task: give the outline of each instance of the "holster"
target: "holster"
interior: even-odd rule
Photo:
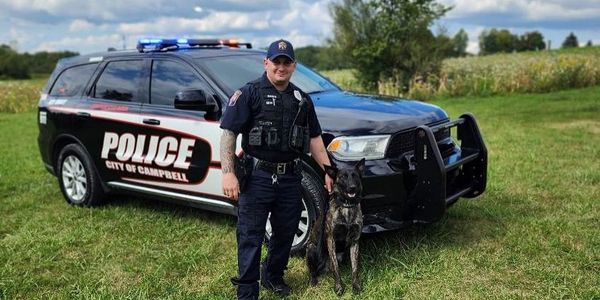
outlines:
[[[243,153],[242,157],[236,157],[235,162],[235,174],[238,180],[239,184],[240,192],[244,191],[248,181],[253,169],[253,162],[251,157]]]

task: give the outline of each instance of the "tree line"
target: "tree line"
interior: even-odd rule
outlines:
[[[70,51],[52,52],[41,51],[33,54],[25,53],[19,53],[15,51],[8,45],[0,45],[0,79],[29,79],[34,74],[50,74],[53,70],[58,60],[65,57],[75,56],[79,53]]]
[[[543,35],[538,31],[528,32],[519,36],[510,32],[508,29],[498,29],[494,28],[490,30],[485,30],[480,34],[479,39],[480,55],[485,55],[489,54],[544,50],[550,47],[550,45],[546,45]],[[575,48],[580,46],[577,38],[574,33],[571,32],[565,39],[562,44],[562,48]],[[592,42],[588,40],[587,46],[591,46]]]
[[[364,88],[375,92],[381,83],[392,84],[402,92],[407,91],[413,84],[425,81],[432,76],[438,76],[443,59],[470,55],[466,51],[469,38],[466,32],[462,29],[452,37],[445,32],[434,34],[431,29],[435,21],[445,15],[452,7],[443,5],[433,0],[340,0],[330,5],[330,13],[334,22],[333,37],[322,47],[311,46],[296,49],[297,56],[303,63],[320,70],[344,68],[353,68],[357,72],[356,77]],[[484,30],[479,37],[480,55],[541,50],[548,48],[542,34],[538,31],[528,32],[519,36],[506,29],[494,29]],[[576,37],[572,32],[562,44],[563,48],[580,46]],[[587,45],[591,47],[591,40]]]

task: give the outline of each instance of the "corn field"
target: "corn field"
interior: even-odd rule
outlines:
[[[594,47],[590,49],[577,49],[569,51],[549,51],[492,55],[488,56],[445,59],[439,76],[430,76],[425,80],[412,80],[409,90],[406,95],[401,95],[399,85],[391,80],[378,83],[378,93],[383,95],[400,96],[422,100],[462,96],[481,96],[500,95],[516,93],[539,93],[591,86],[600,85],[600,48]],[[361,92],[365,92],[352,76],[356,76],[352,70],[340,70],[323,72],[335,82],[346,89]]]
[[[11,113],[16,113],[32,111],[36,109],[40,94],[44,84],[47,79],[26,80],[20,80],[0,81],[0,112]]]

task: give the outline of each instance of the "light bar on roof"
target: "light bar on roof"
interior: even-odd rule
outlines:
[[[192,39],[182,38],[172,39],[150,38],[143,38],[139,40],[136,48],[141,52],[154,51],[163,51],[186,47],[212,47],[225,46],[239,48],[237,47],[244,46],[249,49],[253,46],[249,43],[240,43],[236,40],[232,39],[228,40],[218,39]]]

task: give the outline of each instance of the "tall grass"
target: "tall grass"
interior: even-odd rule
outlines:
[[[441,96],[485,96],[512,93],[535,92],[548,92],[573,88],[585,87],[600,84],[600,54],[540,52],[535,55],[527,54],[508,54],[470,58],[447,59],[444,63],[440,77],[433,80],[430,84],[434,88],[434,92]]]
[[[37,107],[37,103],[40,97],[40,93],[47,79],[48,78],[40,78],[42,79],[28,80],[18,80],[0,81],[0,112],[11,113],[16,113],[32,111]]]
[[[444,61],[440,74],[436,76],[431,76],[424,80],[412,80],[409,90],[405,95],[400,92],[399,85],[392,80],[379,82],[377,92],[384,95],[401,96],[422,100],[429,100],[433,98],[441,98],[463,96],[480,96],[503,95],[517,93],[538,93],[600,85],[600,47],[565,50],[490,55],[488,56],[448,59]],[[365,91],[352,76],[359,76],[352,70],[343,70],[339,71],[328,71],[322,72],[345,89],[361,92]]]

